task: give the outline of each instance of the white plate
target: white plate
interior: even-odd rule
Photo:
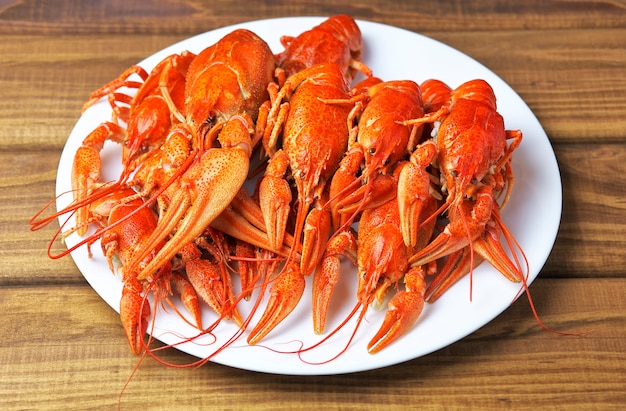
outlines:
[[[516,180],[511,202],[503,211],[504,221],[527,255],[530,265],[529,284],[536,278],[552,248],[561,218],[561,181],[555,156],[545,132],[527,105],[503,80],[478,62],[446,45],[409,31],[377,23],[358,21],[364,40],[364,60],[382,79],[412,79],[419,82],[429,78],[439,78],[454,88],[469,79],[483,78],[493,86],[498,100],[498,108],[504,117],[507,129],[522,129],[524,141],[514,154],[513,166]],[[349,350],[334,361],[317,365],[302,361],[323,361],[333,356],[343,347],[352,328],[349,323],[342,332],[320,347],[304,354],[302,360],[295,355],[279,354],[260,346],[250,347],[245,344],[245,336],[213,358],[215,362],[243,369],[280,374],[335,374],[374,369],[402,362],[425,355],[453,343],[475,331],[504,311],[519,293],[521,286],[509,282],[487,264],[483,264],[474,271],[472,302],[470,298],[468,277],[456,284],[436,303],[427,305],[413,331],[376,355],[368,354],[365,347],[380,325],[385,312],[370,309]],[[148,70],[167,55],[187,49],[197,53],[237,27],[250,29],[266,40],[274,51],[281,51],[279,36],[295,35],[320,23],[324,18],[299,17],[256,21],[222,28],[190,38],[158,52],[139,63]],[[310,310],[310,296],[306,293],[296,310],[263,341],[262,345],[281,350],[292,350],[300,347],[300,342],[307,346],[319,340],[312,330]],[[118,312],[121,293],[121,281],[110,273],[96,243],[93,258],[89,260],[85,246],[73,252],[72,256],[81,272],[97,293]],[[61,157],[57,180],[57,194],[70,189],[70,169],[73,155],[84,137],[100,122],[109,118],[108,104],[101,101],[81,116],[70,135]],[[343,281],[336,293],[328,329],[337,324],[352,307],[356,281],[353,269],[344,263]],[[197,333],[175,315],[159,311],[153,336],[166,343],[179,342],[177,335],[193,336]],[[201,358],[213,353],[218,344],[210,345],[211,339],[204,338],[178,346],[180,350]],[[105,146],[106,179],[118,178],[119,146],[112,143]],[[217,330],[218,343],[227,340],[237,330],[232,324],[222,323]],[[216,316],[207,308],[204,314],[205,325],[211,323]],[[64,207],[71,199],[66,195],[60,198],[57,207]],[[241,303],[243,314],[248,312],[250,303]],[[71,245],[78,239],[71,235],[67,245]],[[348,302],[342,304],[335,302],[342,297]]]

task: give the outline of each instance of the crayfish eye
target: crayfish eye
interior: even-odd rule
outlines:
[[[205,119],[205,123],[210,125],[214,124],[217,118],[215,111],[211,110],[213,111],[210,111],[206,120]]]
[[[372,147],[373,148],[371,148],[368,150],[369,154],[373,156],[374,154],[375,156],[376,150],[376,149]]]
[[[151,146],[150,142],[146,140],[147,141],[143,141],[140,146],[140,151],[141,153],[145,153],[151,150]]]

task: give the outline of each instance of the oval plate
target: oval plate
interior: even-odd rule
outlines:
[[[504,221],[523,249],[530,264],[528,284],[535,279],[548,257],[554,243],[560,220],[562,203],[560,174],[552,147],[538,120],[517,93],[495,74],[475,60],[448,46],[418,34],[391,26],[358,20],[364,39],[363,61],[382,79],[411,79],[419,83],[429,78],[441,79],[453,88],[470,79],[483,78],[492,85],[498,100],[498,109],[505,119],[507,129],[521,129],[524,135],[522,143],[513,156],[513,166],[516,180],[511,200],[502,213]],[[370,310],[347,352],[331,362],[325,362],[343,349],[354,327],[353,320],[325,344],[300,356],[276,353],[272,350],[288,351],[312,345],[321,338],[313,333],[310,310],[311,298],[307,291],[295,311],[262,341],[262,346],[247,347],[244,336],[213,357],[212,361],[238,368],[269,373],[308,375],[337,374],[374,369],[399,363],[425,355],[453,343],[475,331],[504,311],[520,294],[520,285],[509,282],[487,264],[482,264],[474,272],[472,298],[470,302],[469,279],[467,275],[435,303],[426,305],[420,319],[411,332],[378,354],[367,354],[366,345],[381,324],[385,311]],[[282,50],[279,40],[281,35],[296,35],[324,21],[322,17],[298,17],[255,21],[222,28],[192,37],[164,49],[138,63],[148,70],[169,54],[187,49],[197,53],[236,28],[247,28],[265,39],[275,53]],[[88,258],[86,248],[82,247],[71,253],[77,266],[94,290],[118,313],[122,286],[119,276],[112,275],[96,243],[93,258]],[[88,109],[79,119],[69,137],[60,160],[57,179],[57,195],[70,190],[70,172],[73,155],[85,136],[101,122],[110,119],[109,103],[103,101]],[[342,321],[355,303],[356,271],[350,264],[343,264],[342,280],[335,292],[327,329],[331,329]],[[158,311],[153,336],[167,344],[178,343],[183,336],[192,337],[198,332],[170,311]],[[175,347],[198,358],[205,358],[236,333],[237,329],[232,323],[222,322],[215,331],[216,341],[208,335]],[[103,152],[105,180],[118,178],[121,168],[119,146],[107,143]],[[210,324],[216,319],[216,315],[205,307],[204,324]],[[65,207],[71,199],[67,194],[59,198],[57,208]],[[243,316],[249,313],[251,303],[241,302],[240,306]],[[68,246],[75,244],[79,239],[74,234],[67,239]],[[251,321],[253,325],[262,311],[262,305]]]

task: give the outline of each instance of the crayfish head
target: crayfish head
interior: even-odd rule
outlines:
[[[481,103],[487,105],[491,110],[495,111],[497,107],[495,94],[491,86],[485,80],[479,79],[475,79],[466,82],[451,92],[451,98],[453,102],[459,99],[465,99]]]

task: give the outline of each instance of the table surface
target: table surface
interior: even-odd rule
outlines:
[[[308,409],[319,406],[344,409],[437,408],[616,409],[626,402],[626,233],[625,213],[626,183],[626,2],[494,1],[458,2],[396,1],[392,7],[382,1],[366,0],[341,6],[338,1],[298,2],[229,2],[114,0],[106,2],[72,2],[0,1],[0,307],[0,402],[10,409],[98,409],[114,407],[152,409],[242,409]],[[90,287],[70,258],[50,261],[45,252],[55,226],[31,233],[27,220],[53,197],[59,156],[89,94],[133,64],[175,42],[212,29],[248,20],[303,15],[341,14],[405,28],[450,45],[481,62],[512,86],[528,104],[543,126],[557,155],[563,186],[563,213],[556,243],[531,290],[540,318],[553,329],[569,332],[591,330],[583,336],[564,336],[544,331],[536,324],[526,299],[522,297],[497,318],[464,339],[421,358],[377,370],[334,376],[283,376],[251,372],[211,363],[199,369],[167,368],[150,359],[143,361],[125,388],[139,360],[129,350],[117,314]],[[192,358],[176,350],[163,354],[171,362],[190,362]]]

